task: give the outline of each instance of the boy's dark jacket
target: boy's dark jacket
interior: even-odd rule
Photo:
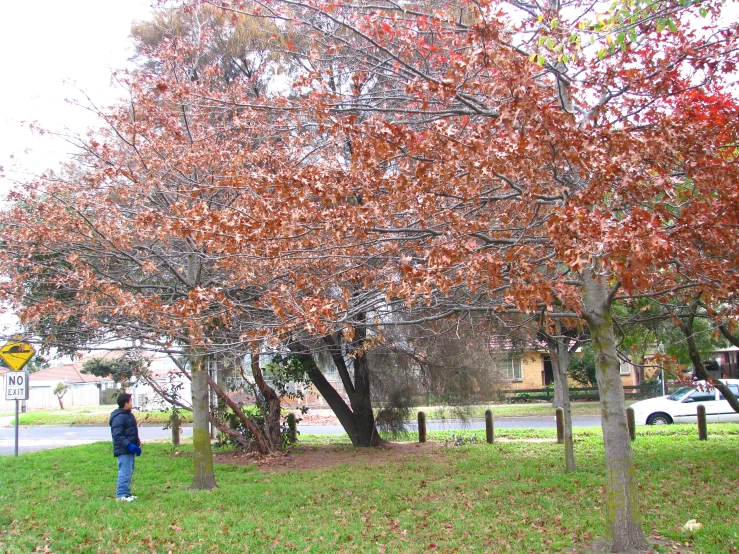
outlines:
[[[123,408],[118,408],[111,413],[109,423],[112,435],[114,452],[114,456],[119,456],[123,454],[130,454],[126,447],[131,443],[137,446],[140,446],[137,423],[135,418],[131,411]]]

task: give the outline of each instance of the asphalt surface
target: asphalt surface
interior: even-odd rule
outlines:
[[[50,426],[28,426],[20,425],[18,431],[18,448],[19,454],[27,452],[87,444],[103,441],[111,441],[110,428],[106,426],[80,425]],[[15,432],[14,417],[9,423],[5,417],[0,424],[0,455],[13,455],[15,448]],[[144,443],[151,440],[171,438],[171,430],[164,430],[161,425],[141,425],[139,429],[139,436]],[[187,437],[192,435],[192,427],[185,426],[181,430],[181,437]]]
[[[554,416],[531,416],[529,417],[498,417],[494,419],[494,428],[556,428],[556,420]],[[446,430],[485,430],[485,418],[462,421],[450,419],[444,420],[427,420],[427,430],[431,431]],[[304,434],[344,434],[343,428],[338,425],[304,425],[298,424],[298,430]],[[601,416],[572,416],[572,427],[586,427],[601,426]],[[413,422],[408,424],[408,430],[417,431],[417,424]]]
[[[111,441],[109,426],[80,425],[48,426],[25,426],[21,425],[18,430],[19,444],[19,454],[41,450],[86,444],[102,441]],[[553,416],[544,417],[501,417],[494,420],[494,428],[556,428],[556,422]],[[442,430],[485,429],[485,419],[472,419],[467,421],[453,420],[428,420],[427,430]],[[13,418],[4,418],[0,423],[0,455],[13,455],[15,446],[15,427]],[[158,425],[142,425],[139,429],[139,436],[144,443],[151,440],[171,438],[171,432]],[[299,425],[298,430],[303,434],[344,434],[343,428],[338,425]],[[600,426],[600,416],[573,416],[573,427],[585,427]],[[181,438],[192,436],[192,426],[184,426],[181,431]],[[408,429],[415,430],[417,425],[411,422]]]

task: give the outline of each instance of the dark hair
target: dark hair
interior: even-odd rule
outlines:
[[[117,397],[117,403],[120,408],[123,408],[125,404],[129,402],[130,399],[131,401],[132,395],[128,393],[120,393]]]

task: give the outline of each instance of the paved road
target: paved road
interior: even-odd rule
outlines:
[[[506,428],[556,428],[556,421],[554,416],[533,416],[531,417],[499,417],[494,419],[494,425],[495,429]],[[485,430],[485,420],[482,418],[465,421],[455,420],[427,420],[427,430],[431,431],[438,430]],[[343,428],[338,425],[327,425],[319,426],[298,424],[298,430],[304,434],[344,434]],[[573,427],[592,427],[601,425],[601,416],[573,416]],[[412,432],[418,429],[414,421],[408,427]]]
[[[73,446],[111,440],[109,426],[76,425],[56,426],[21,426],[19,428],[19,453],[35,451],[68,446]],[[0,455],[13,455],[15,446],[15,429],[13,421],[9,424],[4,420],[0,429]],[[171,431],[162,429],[161,425],[146,425],[139,428],[139,435],[142,441],[171,438]],[[192,436],[192,426],[184,426],[181,432],[181,437]]]
[[[110,441],[110,431],[108,426],[76,425],[64,426],[19,426],[19,453],[105,441]],[[556,428],[555,418],[551,416],[544,417],[519,417],[495,418],[495,428]],[[485,429],[485,419],[473,419],[465,422],[457,420],[428,420],[427,425],[429,430]],[[15,430],[12,421],[5,420],[0,423],[0,455],[10,455],[14,453]],[[171,438],[171,431],[156,425],[140,426],[139,433],[142,441]],[[303,434],[344,434],[343,427],[336,425],[299,425],[298,430]],[[573,416],[573,427],[585,427],[600,426],[600,416]],[[181,437],[192,436],[192,426],[184,426]],[[409,429],[416,430],[416,424],[409,424]]]

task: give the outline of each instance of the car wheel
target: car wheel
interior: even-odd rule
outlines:
[[[649,416],[646,422],[649,425],[661,425],[672,424],[673,422],[672,418],[667,414],[659,412]]]

